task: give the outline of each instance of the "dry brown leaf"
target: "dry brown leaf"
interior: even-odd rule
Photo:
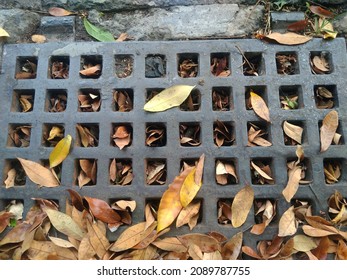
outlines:
[[[302,138],[303,128],[299,126],[292,124],[286,121],[284,121],[283,126],[284,133],[289,137],[295,141],[300,144],[302,143]]]
[[[236,228],[242,226],[246,220],[251,209],[253,203],[254,197],[254,192],[251,186],[247,185],[239,191],[234,198],[231,208],[232,216],[232,225]]]
[[[309,8],[311,12],[321,17],[326,17],[330,18],[334,17],[334,13],[323,8],[319,6],[314,5],[310,5]]]
[[[51,7],[50,9],[49,7],[48,13],[53,16],[59,17],[63,16],[67,16],[72,15],[77,13],[75,13],[71,12],[62,8],[56,7]]]
[[[294,243],[293,249],[294,247],[294,249],[300,252],[306,252],[310,251],[318,246],[312,237],[309,237],[305,235],[301,234],[298,234],[293,237]]]
[[[251,105],[255,113],[261,118],[267,121],[267,122],[271,122],[270,119],[269,109],[268,108],[263,98],[262,97],[251,90],[250,95]]]
[[[279,222],[279,231],[278,236],[282,237],[289,236],[290,236],[296,233],[298,225],[296,219],[295,220],[294,206],[291,206],[289,209],[284,212]]]
[[[285,188],[282,192],[283,195],[287,202],[291,202],[290,201],[296,193],[298,189],[300,181],[301,181],[301,176],[302,170],[301,166],[295,166],[291,171],[289,174],[289,176],[287,184]]]
[[[89,208],[92,214],[98,219],[106,223],[112,224],[116,224],[121,221],[121,217],[117,214],[117,212],[112,209],[106,201],[99,199],[86,196],[84,196],[84,199],[88,202]]]
[[[101,65],[100,64],[96,64],[96,65],[88,67],[87,66],[82,70],[79,71],[80,74],[84,76],[93,77],[91,76],[96,76],[100,75],[101,67]]]
[[[238,183],[238,179],[234,165],[230,162],[223,162],[219,160],[216,163],[216,179],[217,183],[221,185],[225,185],[233,182]]]
[[[241,252],[241,250],[243,239],[243,234],[244,233],[240,232],[236,234],[233,237],[223,245],[221,253],[224,260],[237,260]]]
[[[347,260],[347,247],[346,242],[342,241],[344,240],[339,240],[336,254],[337,255],[337,259],[340,260]]]
[[[32,161],[23,159],[21,158],[17,158],[20,162],[21,163],[26,174],[30,179],[32,181],[40,186],[51,187],[55,187],[59,186],[59,183],[56,178],[53,174],[50,169],[48,169],[37,163]]]
[[[112,137],[115,144],[121,150],[125,147],[130,145],[131,143],[131,132],[130,132],[128,127],[123,125],[114,128],[114,133]]]
[[[322,122],[322,127],[321,125],[320,132],[321,152],[325,152],[328,149],[332,142],[334,138],[334,136],[338,127],[338,123],[339,119],[337,111],[333,110],[332,110],[325,116]]]
[[[251,160],[251,165],[260,176],[268,180],[273,181],[273,178],[260,167],[257,165],[252,161]]]
[[[47,40],[45,36],[43,35],[35,34],[31,36],[31,40],[35,43],[43,43]]]
[[[180,253],[186,252],[188,248],[182,244],[182,242],[176,237],[167,237],[161,240],[159,239],[151,243],[160,249],[166,251],[170,251]]]
[[[259,223],[255,224],[252,228],[250,233],[258,235],[262,234],[273,219],[277,213],[276,212],[276,202],[271,202],[271,201],[267,199],[266,201],[261,200],[259,201],[255,200],[255,213],[256,221],[259,219]],[[261,213],[261,219],[259,218],[258,218]]]
[[[217,240],[212,237],[203,234],[197,233],[193,233],[189,234],[183,235],[177,237],[182,244],[186,247],[188,248],[193,244],[199,247],[202,252],[205,253],[210,253],[220,249],[220,245],[217,241]]]
[[[191,220],[198,216],[200,210],[201,202],[199,201],[194,202],[194,201],[181,210],[177,218],[176,223],[176,227],[178,228],[186,224],[190,225]],[[192,230],[195,225],[193,227],[189,226],[190,230]]]
[[[274,32],[266,36],[260,36],[260,39],[263,39],[270,42],[275,42],[284,45],[296,45],[303,44],[311,40],[313,38],[311,37],[302,35],[292,32],[283,33]]]

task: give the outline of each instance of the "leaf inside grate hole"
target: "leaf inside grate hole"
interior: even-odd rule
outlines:
[[[66,63],[62,61],[53,61],[51,67],[50,77],[53,79],[67,79],[69,76],[69,65]]]
[[[329,215],[332,220],[333,223],[337,225],[345,226],[347,223],[347,202],[346,198],[344,198],[340,192],[336,191],[335,192],[335,193],[330,196],[328,200],[328,207],[329,205],[328,211]]]
[[[216,163],[215,177],[216,181],[219,185],[236,184],[238,183],[238,179],[235,166],[233,162],[231,161],[227,161],[217,160]]]
[[[302,144],[302,137],[304,129],[303,129],[302,125],[298,125],[291,123],[287,121],[284,121],[283,126],[284,135],[284,139],[285,145],[295,145]]]
[[[64,127],[59,125],[54,125],[52,126],[47,126],[43,134],[43,136],[44,144],[49,147],[55,147],[58,142],[64,137]]]
[[[222,77],[226,77],[231,75],[231,72],[228,67],[228,55],[223,55],[225,56],[216,57],[212,57],[211,60],[211,64],[210,69],[211,73],[215,76]]]
[[[296,74],[297,55],[295,54],[278,54],[276,55],[277,73],[280,74],[287,75],[291,75]]]
[[[132,56],[128,55],[117,55],[115,58],[116,76],[119,78],[126,78],[132,75],[133,70],[134,60]]]
[[[269,184],[274,184],[274,180],[272,176],[272,173],[271,168],[268,162],[267,161],[257,160],[253,160],[255,161],[251,161],[251,165],[252,181],[253,184],[262,184],[260,185]]]
[[[28,112],[32,111],[33,107],[33,101],[34,103],[33,96],[31,95],[26,95],[22,94],[19,98],[18,96],[19,105],[20,103],[21,112]]]
[[[329,63],[328,57],[328,53],[324,52],[320,52],[322,53],[316,55],[312,55],[310,61],[311,70],[313,74],[327,74],[331,73],[331,66]]]
[[[291,110],[298,109],[299,104],[298,103],[299,96],[296,94],[292,94],[294,95],[288,95],[280,96],[281,108],[285,110]]]
[[[333,94],[330,90],[325,87],[321,86],[318,86],[315,92],[315,96],[317,108],[322,109],[330,109],[334,107],[335,107],[334,95]]]
[[[214,138],[214,142],[218,147],[225,146],[230,146],[234,143],[235,139],[234,135],[233,134],[233,128],[230,124],[216,120],[216,122],[214,124],[214,134],[213,132]]]
[[[229,200],[222,200],[218,201],[218,214],[217,212],[218,222],[220,224],[231,224],[232,215],[231,210],[231,206],[232,202]]]
[[[129,111],[133,110],[133,105],[132,96],[125,90],[116,90],[113,92],[113,96],[115,103],[115,111],[124,112],[129,112]]]
[[[51,112],[61,112],[65,111],[67,104],[67,98],[66,94],[56,94],[58,95],[53,95],[49,100],[49,107],[48,111]]]
[[[81,69],[79,72],[82,77],[91,78],[96,78],[100,77],[101,73],[102,64],[91,59],[83,58],[82,61],[81,65]]]
[[[12,161],[9,166],[9,168],[6,174],[6,178],[4,182],[6,188],[10,188],[16,186],[20,186],[25,185],[26,181],[26,175],[24,170],[20,163],[16,160],[17,161]]]
[[[325,180],[326,184],[334,184],[338,182],[342,174],[341,163],[338,161],[333,160],[329,160],[324,162],[324,170]]]
[[[20,68],[19,72],[16,73],[15,78],[18,79],[32,79],[36,78],[37,72],[37,62],[34,62],[30,60],[27,60],[20,64]]]
[[[216,111],[229,111],[231,105],[230,94],[227,90],[219,89],[221,90],[214,89],[212,92],[212,102],[213,110]]]
[[[99,130],[97,126],[91,125],[86,126],[86,125],[77,124],[76,127],[79,137],[78,142],[80,146],[85,147],[94,147],[98,146],[98,138]]]
[[[166,130],[165,126],[158,124],[152,124],[147,126],[145,131],[146,135],[146,137],[145,142],[147,146],[157,147],[166,145]]]
[[[272,146],[272,144],[269,140],[268,142],[268,134],[266,130],[266,129],[258,127],[257,125],[253,123],[249,123],[248,126],[248,142],[247,146],[252,146],[250,147],[258,146],[267,147]]]
[[[26,125],[22,125],[24,126],[18,126],[10,128],[9,135],[12,142],[15,147],[28,147],[30,144],[31,128],[33,127]]]
[[[128,125],[122,125],[118,126],[115,126],[114,129],[114,133],[111,138],[112,138],[113,145],[118,147],[121,150],[126,147],[130,145],[131,145],[132,139],[132,130],[130,126]]]
[[[83,94],[83,93],[78,95],[79,105],[79,111],[84,112],[96,112],[100,110],[101,103],[100,94],[95,92],[89,92],[91,93]]]
[[[184,59],[179,65],[178,75],[183,78],[185,78],[196,77],[198,73],[198,64],[195,60],[191,59]]]
[[[111,184],[124,186],[129,185],[130,185],[133,179],[134,175],[133,176],[132,164],[130,160],[119,160],[113,159],[110,165],[109,172],[110,176],[109,176]]]
[[[198,146],[201,144],[200,139],[200,127],[199,125],[189,124],[180,124],[179,130],[180,132],[180,142],[182,146]]]
[[[273,220],[277,213],[277,205],[276,201],[273,201],[268,199],[264,200],[255,200],[254,205],[255,216],[255,220],[256,224],[252,226],[251,233],[258,235],[263,234],[266,228],[271,222]]]
[[[78,160],[77,161],[77,183],[80,188],[81,188],[87,185],[94,185],[96,184],[97,172],[97,161],[94,159],[80,159]]]
[[[191,92],[187,98],[180,106],[180,110],[185,111],[195,111],[199,110],[201,101],[201,95],[199,91],[195,89],[191,91]]]
[[[162,185],[166,183],[167,169],[166,163],[164,161],[154,160],[149,160],[148,162],[147,160],[146,171],[146,184],[151,185]]]

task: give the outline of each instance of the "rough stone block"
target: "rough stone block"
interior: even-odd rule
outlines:
[[[47,41],[74,41],[75,39],[75,16],[58,17],[44,16],[46,17],[42,17],[41,22],[40,30],[43,35],[47,38]]]

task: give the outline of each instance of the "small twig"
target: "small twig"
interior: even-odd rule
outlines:
[[[244,54],[244,53],[239,46],[236,45],[235,47],[237,48],[239,52],[242,56],[250,68],[255,72],[256,72],[256,70],[253,66],[249,61],[245,55]]]

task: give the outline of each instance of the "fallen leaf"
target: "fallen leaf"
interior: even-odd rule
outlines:
[[[131,143],[131,133],[130,129],[126,126],[125,125],[121,125],[114,128],[114,133],[112,136],[112,138],[116,146],[121,150],[125,147],[130,145]]]
[[[303,128],[299,126],[292,124],[286,121],[284,121],[283,126],[284,133],[289,137],[295,141],[300,144],[302,143],[302,138]]]
[[[88,202],[89,208],[92,214],[98,219],[106,223],[112,224],[114,223],[118,223],[121,221],[121,217],[110,207],[108,203],[103,200],[86,196],[84,196],[84,199]]]
[[[208,236],[204,234],[196,233],[192,233],[190,234],[189,234],[178,236],[179,241],[185,246],[189,248],[192,244],[193,244],[199,247],[202,252],[207,253],[213,252],[217,250],[220,250],[220,245],[217,241],[217,240],[212,237]]]
[[[176,237],[167,237],[163,239],[162,240],[158,239],[152,243],[155,246],[162,250],[171,252],[170,251],[179,253],[186,252],[188,248],[182,244],[182,242]]]
[[[332,110],[325,116],[322,122],[322,125],[320,129],[320,136],[321,148],[320,152],[324,152],[328,149],[332,142],[334,138],[334,136],[338,127],[338,122],[339,120],[337,111],[333,110]]]
[[[233,237],[223,245],[221,252],[224,261],[225,260],[237,260],[241,252],[241,250],[243,239],[243,234],[244,233],[240,232],[236,234]]]
[[[189,256],[193,259],[191,260],[202,260],[203,258],[203,253],[198,245],[197,245],[193,243],[188,246],[188,252]]]
[[[290,201],[296,193],[298,189],[301,179],[302,170],[301,166],[297,166],[297,164],[289,173],[288,181],[286,186],[282,192],[283,195],[287,202],[291,202]]]
[[[15,184],[17,172],[15,168],[11,168],[7,173],[7,177],[5,181],[4,180],[5,186],[6,188],[10,188],[14,186],[15,186]]]
[[[262,177],[270,181],[273,181],[273,178],[266,172],[260,167],[252,161],[251,160],[251,165],[258,174]]]
[[[324,260],[328,257],[327,256],[330,244],[329,238],[326,236],[321,238],[317,247],[312,250],[311,251],[314,256],[319,260]]]
[[[269,110],[263,98],[251,90],[250,95],[251,104],[254,111],[259,117],[267,121],[268,122],[270,122]]]
[[[290,208],[285,211],[280,219],[279,224],[279,231],[278,236],[282,237],[289,236],[290,236],[296,233],[298,225],[297,226],[297,222],[295,218],[294,210],[294,206],[291,206]]]
[[[340,260],[347,260],[347,247],[346,243],[342,240],[339,240],[338,242],[337,253],[336,251],[337,259]]]
[[[194,219],[195,216],[199,214],[200,207],[201,203],[200,201],[196,201],[195,203],[194,201],[192,202],[184,208],[182,209],[177,217],[176,223],[176,227],[178,228],[186,224],[188,224],[189,225],[192,219]],[[193,223],[193,227],[191,226],[189,226],[191,231],[195,225]]]
[[[256,221],[257,223],[252,227],[251,232],[253,234],[259,235],[263,233],[267,227],[276,215],[276,202],[273,202],[267,199],[265,200],[267,201],[261,200],[256,200],[255,203],[255,215]]]
[[[45,36],[43,35],[36,34],[31,36],[31,40],[35,43],[43,43],[47,40]]]
[[[133,247],[139,243],[148,236],[150,235],[157,225],[155,221],[149,228],[145,229],[146,224],[147,223],[144,222],[137,224],[126,229],[118,238],[114,244],[108,249],[115,252],[119,252],[124,251]]]
[[[71,145],[72,139],[73,138],[69,135],[67,135],[67,136],[60,140],[51,152],[49,156],[50,169],[58,165],[65,160],[69,153]]]
[[[329,18],[334,17],[334,13],[332,13],[332,12],[325,9],[319,6],[314,5],[310,5],[309,8],[311,12],[321,17],[327,17]]]
[[[113,97],[116,104],[115,109],[120,112],[128,112],[132,110],[133,108],[133,103],[131,98],[128,92],[124,90],[123,91],[117,90],[116,89],[113,93]]]
[[[198,63],[194,60],[198,60],[196,59],[184,59],[183,61],[179,63],[179,67],[178,74],[180,77],[185,78],[196,77],[198,72]]]
[[[186,168],[180,175],[175,178],[173,182],[169,185],[168,189],[164,192],[160,201],[157,217],[158,222],[157,231],[159,232],[171,225],[176,218],[183,207],[180,201],[180,190],[186,178],[189,174],[193,168]]]
[[[157,184],[161,185],[165,184],[166,180],[166,165],[165,161],[164,163],[160,161],[148,161],[146,171],[147,178],[146,176],[146,182],[148,185]]]
[[[98,27],[89,22],[85,16],[83,19],[83,21],[84,27],[88,34],[97,40],[101,42],[115,42],[115,40],[113,34]]]
[[[10,36],[7,31],[0,27],[0,37],[10,37]]]
[[[279,44],[286,45],[296,45],[303,44],[311,40],[313,38],[311,37],[291,32],[284,33],[284,34],[276,32],[274,32],[266,36],[261,36],[261,39],[263,39],[270,42],[275,42]]]
[[[247,185],[239,191],[234,198],[232,204],[231,208],[232,216],[232,223],[233,227],[237,228],[243,225],[247,218],[252,206],[254,198],[254,192],[251,186]]]
[[[101,65],[99,64],[92,66],[79,71],[80,74],[84,76],[93,76],[100,75],[101,67]]]
[[[302,234],[298,234],[293,237],[294,241],[294,249],[300,252],[306,252],[310,251],[318,246],[314,240],[312,238]]]
[[[7,227],[10,223],[10,220],[13,216],[13,214],[9,212],[2,212],[4,213],[0,213],[0,233],[2,233]]]
[[[190,93],[195,87],[196,86],[180,85],[176,85],[165,89],[148,101],[144,106],[144,110],[150,112],[159,112],[164,111],[173,107],[176,107],[180,105],[186,100]]]
[[[221,185],[225,185],[229,183],[238,183],[238,178],[237,176],[235,167],[232,162],[223,162],[219,160],[217,160],[216,165],[216,169],[215,174],[217,183]]]
[[[77,13],[71,12],[62,8],[56,7],[52,7],[50,8],[49,8],[48,12],[50,15],[58,17],[63,16],[67,16],[72,15]]]
[[[295,32],[299,32],[304,30],[308,27],[308,23],[309,23],[308,19],[303,20],[297,21],[293,23],[288,25],[287,28],[288,31]]]
[[[68,236],[78,240],[81,241],[86,233],[85,232],[84,230],[80,228],[76,222],[69,216],[63,213],[56,210],[46,207],[45,206],[44,211],[46,213],[50,220],[53,226],[60,232]]]
[[[30,179],[32,181],[37,184],[41,186],[50,187],[55,187],[59,186],[59,183],[56,178],[50,170],[35,162],[28,160],[23,159],[21,158],[17,158],[20,162],[24,169],[26,174]]]
[[[118,42],[122,42],[127,40],[128,38],[129,40],[129,35],[126,33],[121,33],[116,40]]]
[[[311,67],[314,73],[317,74],[325,74],[330,72],[330,66],[327,60],[323,54],[323,53],[319,56],[317,55],[313,57],[310,61]]]

